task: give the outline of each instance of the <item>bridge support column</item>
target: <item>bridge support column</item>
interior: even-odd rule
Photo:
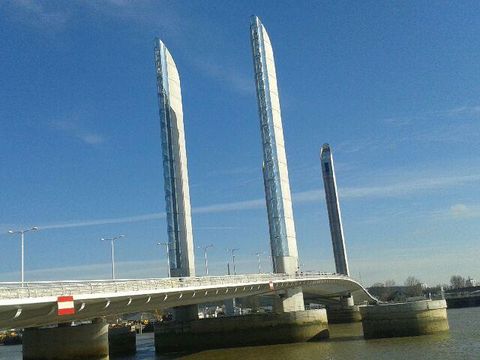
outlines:
[[[62,326],[51,328],[26,328],[23,335],[23,359],[26,360],[58,360],[81,359],[85,358],[92,359],[108,359],[109,353],[108,330],[108,324],[102,322],[75,326]]]
[[[354,300],[352,296],[350,295],[346,296],[344,296],[340,297],[340,305],[345,308],[351,307],[354,306]]]
[[[261,306],[260,296],[249,296],[249,297],[243,298],[242,301],[244,307],[249,308],[250,308],[252,313],[256,313],[260,310]]]
[[[304,302],[302,288],[298,287],[298,288],[287,289],[284,294],[280,294],[276,299],[275,297],[274,306],[274,312],[279,313],[301,311],[305,311]]]
[[[109,351],[109,355],[131,355],[136,353],[136,331],[131,331],[130,327],[116,327],[114,328],[110,328],[108,333]]]
[[[231,298],[233,299],[229,299],[225,300],[224,305],[225,303],[225,315],[228,316],[234,316],[235,314],[235,309],[236,303],[235,298]]]

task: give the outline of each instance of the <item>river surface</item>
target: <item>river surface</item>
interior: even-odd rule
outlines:
[[[456,360],[465,359],[480,360],[480,307],[473,308],[453,309],[447,311],[451,331],[435,335],[412,337],[371,340],[365,341],[362,335],[361,323],[330,325],[330,339],[322,342],[250,347],[204,351],[192,354],[185,354],[168,357],[155,355],[153,340],[153,334],[145,334],[137,336],[137,355],[129,357],[115,357],[110,360],[145,360],[149,359],[162,360],[176,359],[193,360],[238,359],[245,360],[249,359],[282,360],[296,359],[315,360],[347,360],[368,359],[405,360],[415,359]],[[0,359],[22,360],[21,345],[19,346],[0,346]]]

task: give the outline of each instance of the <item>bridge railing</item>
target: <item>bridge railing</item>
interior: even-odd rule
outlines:
[[[107,293],[132,292],[150,290],[160,290],[190,287],[206,287],[219,285],[223,286],[228,285],[264,283],[279,281],[296,280],[300,278],[334,277],[337,278],[342,274],[325,273],[321,272],[317,273],[310,272],[306,273],[291,275],[283,274],[254,274],[200,277],[170,278],[126,279],[113,280],[63,281],[49,281],[27,282],[23,284],[16,282],[6,282],[0,283],[0,300],[4,299],[35,298],[53,296],[86,294]]]

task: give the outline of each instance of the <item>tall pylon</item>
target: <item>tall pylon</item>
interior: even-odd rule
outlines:
[[[161,132],[165,196],[167,219],[168,249],[170,268],[170,275],[176,277],[195,276],[194,248],[193,241],[187,162],[181,90],[179,73],[172,56],[164,44],[160,39],[156,39],[154,48],[157,86]]]
[[[275,64],[272,46],[266,29],[258,17],[252,16],[250,29],[256,86],[263,152],[263,174],[269,225],[269,230],[274,272],[292,274],[298,270],[298,255],[287,163],[284,140],[280,106],[277,84]]]
[[[338,193],[337,189],[335,172],[334,168],[333,155],[329,144],[324,144],[321,149],[320,154],[321,163],[325,192],[325,196],[329,220],[330,230],[335,261],[336,269],[337,273],[349,276],[349,270],[344,237]]]

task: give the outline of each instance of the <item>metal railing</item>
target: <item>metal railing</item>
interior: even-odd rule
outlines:
[[[255,274],[200,277],[168,278],[130,279],[107,280],[69,281],[49,281],[27,282],[23,284],[16,282],[0,282],[0,301],[6,299],[38,298],[51,296],[105,293],[134,292],[166,290],[189,288],[198,288],[216,286],[242,285],[260,283],[291,281],[304,279],[323,278],[341,278],[347,276],[340,274],[318,272],[320,273],[307,273],[290,275],[284,274]]]

